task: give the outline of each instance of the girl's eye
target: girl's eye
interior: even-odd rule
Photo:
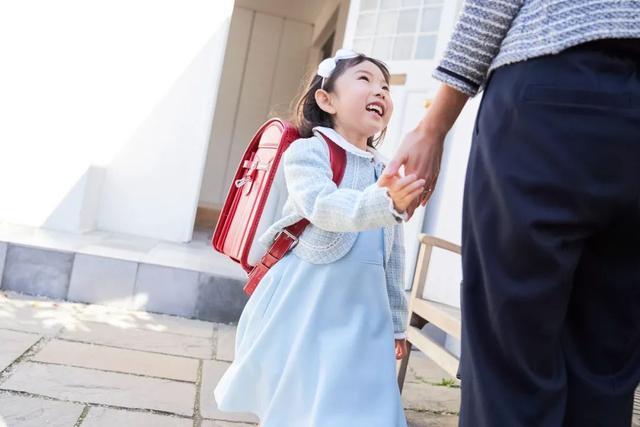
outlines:
[[[383,90],[388,91],[389,91],[389,87],[385,85],[385,86],[382,87]]]
[[[368,82],[369,82],[369,78],[367,76],[363,75],[358,78],[360,80],[364,80]]]

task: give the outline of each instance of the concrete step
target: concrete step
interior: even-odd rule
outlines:
[[[241,289],[246,277],[240,267],[211,249],[207,232],[198,232],[193,242],[179,244],[110,233],[95,232],[79,235],[1,223],[0,228],[0,289],[64,300],[105,305],[128,309],[149,311],[223,323],[235,323],[248,299]]]

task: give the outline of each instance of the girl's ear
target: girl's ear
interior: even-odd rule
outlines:
[[[332,104],[332,98],[330,94],[326,90],[322,89],[317,89],[314,95],[315,100],[318,106],[324,111],[329,114],[335,114],[336,111]]]

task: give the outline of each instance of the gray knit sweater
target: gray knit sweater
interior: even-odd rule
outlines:
[[[554,54],[573,46],[589,41],[608,38],[638,38],[640,44],[640,0],[465,0],[465,4],[442,60],[432,75],[437,79],[471,96],[476,95],[483,87],[491,71],[501,66],[549,54]]]

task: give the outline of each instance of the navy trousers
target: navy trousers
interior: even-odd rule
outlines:
[[[634,391],[640,380],[640,56],[604,48],[602,43],[588,43],[556,54],[498,68],[488,82],[476,121],[465,186],[463,220],[462,348],[460,370],[462,384],[461,427],[630,426]]]

